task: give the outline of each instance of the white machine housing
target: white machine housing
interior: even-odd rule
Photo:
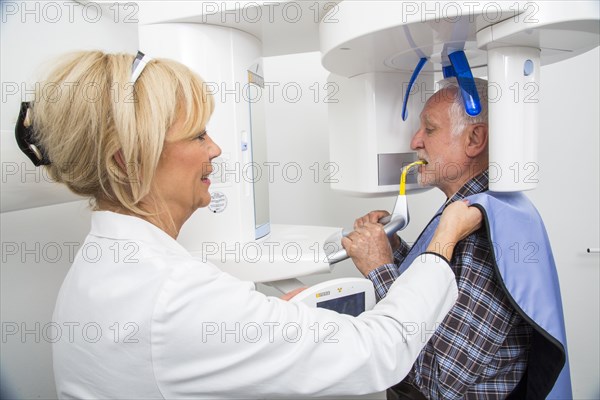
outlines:
[[[139,26],[140,48],[154,58],[162,57],[176,60],[188,66],[204,79],[215,100],[215,109],[206,129],[222,150],[221,156],[214,160],[210,191],[213,202],[206,208],[197,210],[182,228],[177,240],[198,258],[215,263],[222,269],[241,279],[257,282],[281,281],[307,275],[332,271],[322,244],[337,228],[314,226],[299,226],[271,225],[269,217],[268,186],[264,106],[266,96],[257,95],[256,90],[260,90],[258,83],[262,79],[261,42],[253,35],[231,27],[192,23],[159,23]]]
[[[349,79],[367,74],[392,73],[411,73],[422,57],[429,59],[421,74],[432,74],[441,70],[443,56],[455,50],[463,50],[473,70],[481,68],[491,81],[490,97],[498,100],[490,104],[490,188],[496,192],[534,189],[539,179],[537,161],[537,104],[541,90],[540,66],[571,58],[598,46],[600,3],[596,1],[565,2],[557,1],[500,2],[494,1],[423,2],[401,1],[314,1],[310,2],[268,1],[213,2],[207,1],[139,2],[140,48],[151,55],[171,57],[182,61],[209,79],[213,76],[242,77],[244,68],[234,70],[227,62],[251,63],[261,56],[273,56],[320,50],[324,67],[333,74]],[[36,178],[31,180],[13,179],[3,184],[0,211],[4,212],[80,200],[65,188]],[[210,228],[234,238],[256,236],[248,206],[240,203],[240,212],[228,211],[237,217],[239,231],[235,233],[219,224],[212,224]],[[36,171],[12,140],[1,149],[4,162],[23,166],[25,173]],[[354,188],[344,183],[336,189],[363,195],[383,194],[387,189],[361,182]],[[239,127],[243,117],[225,111],[233,108],[244,114],[243,106],[219,105],[210,127],[216,127],[219,114],[237,117],[230,123]],[[230,28],[231,40],[219,39],[218,28]],[[281,11],[287,9],[305,17],[292,21]],[[233,145],[223,155],[239,156]],[[331,147],[347,148],[350,144],[343,140]],[[235,131],[236,138],[226,137],[232,142],[241,140],[239,131]],[[526,63],[531,65],[529,74],[523,74]],[[364,107],[364,99],[356,101],[357,106]],[[344,121],[334,116],[331,124]],[[231,200],[238,189],[230,188]],[[7,168],[7,176],[17,175]],[[339,158],[340,165],[346,165],[345,159]],[[373,171],[372,161],[366,168]],[[373,153],[367,160],[377,158]]]
[[[356,316],[365,311],[373,308],[376,303],[373,283],[370,280],[362,278],[342,278],[331,280],[317,284],[299,293],[289,301],[299,303],[301,302],[309,306],[329,309],[341,313]]]
[[[445,2],[371,1],[342,1],[326,15],[320,25],[320,45],[323,65],[331,72],[351,79],[364,74],[380,74],[388,72],[412,73],[421,58],[429,59],[421,74],[440,72],[447,55],[455,51],[464,51],[472,69],[486,67],[489,80],[490,191],[521,191],[535,188],[539,180],[537,159],[538,115],[539,92],[541,83],[540,66],[575,56],[598,46],[600,2],[580,2],[576,4],[555,1],[523,2],[466,1]],[[335,17],[337,23],[326,23]],[[356,191],[364,189],[357,185]]]
[[[330,161],[339,167],[339,180],[333,187],[348,193],[371,196],[396,192],[400,167],[412,161],[409,140],[417,128],[419,113],[428,96],[434,92],[433,79],[453,51],[464,51],[471,67],[489,75],[491,89],[499,89],[502,96],[489,104],[491,191],[531,190],[537,184],[537,106],[534,92],[540,85],[540,66],[580,54],[598,45],[598,3],[586,2],[572,8],[563,2],[483,2],[421,3],[398,1],[282,2],[277,4],[296,9],[298,15],[313,15],[319,18],[302,18],[292,23],[285,17],[249,19],[237,15],[269,16],[278,5],[261,1],[230,4],[212,2],[178,3],[179,7],[170,7],[164,3],[140,3],[140,47],[153,57],[162,56],[180,60],[217,87],[217,107],[208,129],[224,151],[220,161],[237,181],[215,178],[211,190],[215,196],[214,212],[199,210],[185,226],[179,240],[190,250],[219,264],[223,269],[242,278],[259,282],[278,281],[331,270],[320,244],[340,228],[278,226],[268,223],[261,233],[257,228],[254,177],[243,172],[252,159],[252,107],[235,88],[248,82],[248,69],[260,63],[260,55],[276,55],[321,49],[323,66],[331,72],[329,82],[338,86],[340,102],[330,104]],[[401,119],[403,96],[415,66],[423,57],[428,60],[415,84],[409,99],[407,122]],[[281,247],[292,246],[301,259],[292,263],[279,251],[271,252],[273,243]],[[408,178],[408,189],[415,189],[414,178]]]
[[[331,188],[354,195],[393,195],[397,193],[402,168],[417,160],[416,152],[410,149],[411,138],[419,126],[419,114],[429,96],[433,91],[433,74],[424,74],[419,77],[412,89],[408,104],[409,118],[404,122],[402,118],[402,110],[403,98],[411,78],[411,72],[393,72],[368,72],[347,78],[336,74],[330,74],[328,83],[339,89],[338,96],[339,100],[328,104],[329,122],[330,159],[339,170],[336,180],[331,183]],[[419,189],[416,177],[416,171],[411,171],[407,177],[407,190]]]
[[[213,161],[214,168],[210,190],[213,197],[213,204],[194,213],[184,226],[178,240],[190,251],[201,251],[204,243],[227,241],[245,243],[256,239],[254,213],[254,191],[252,179],[246,179],[247,167],[252,161],[252,150],[249,105],[245,99],[244,86],[248,81],[248,69],[261,59],[261,43],[256,37],[242,31],[220,26],[180,23],[166,24],[140,25],[139,30],[140,49],[154,58],[167,58],[176,60],[186,65],[203,78],[209,90],[213,93],[215,108],[207,127],[207,132],[223,150],[221,156]]]

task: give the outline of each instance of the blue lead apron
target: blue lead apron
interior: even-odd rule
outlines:
[[[523,193],[507,193],[485,192],[467,197],[471,204],[481,210],[491,244],[495,273],[500,277],[499,282],[513,306],[533,328],[527,370],[523,378],[508,398],[548,399],[571,399],[572,396],[562,304],[556,268],[549,241],[542,219],[534,206]],[[405,269],[429,244],[438,225],[443,206],[418,238],[402,264]]]

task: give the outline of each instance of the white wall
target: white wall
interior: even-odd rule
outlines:
[[[542,67],[542,87],[540,109],[540,146],[539,150],[540,186],[529,194],[544,219],[553,248],[561,286],[566,322],[574,399],[600,399],[600,268],[599,255],[586,253],[586,248],[593,247],[598,248],[600,243],[600,188],[599,95],[599,47],[590,52],[554,65]]]
[[[1,277],[1,318],[2,322],[1,363],[2,391],[21,399],[56,398],[51,360],[51,346],[48,340],[50,332],[43,329],[50,321],[59,287],[71,263],[71,255],[88,232],[90,218],[86,200],[0,214],[2,250]],[[93,6],[84,7],[72,1],[38,3],[2,2],[1,49],[1,65],[2,97],[0,117],[0,126],[2,130],[2,183],[9,181],[15,176],[8,176],[6,166],[15,162],[3,151],[14,144],[14,127],[21,99],[26,94],[20,89],[22,83],[32,83],[44,75],[45,67],[61,54],[69,51],[89,49],[135,53],[137,49],[137,23],[123,21],[128,14],[115,15],[116,9],[103,8],[99,15]],[[43,178],[31,174],[22,176],[20,172],[16,175],[25,182]],[[11,93],[15,82],[19,88],[18,93]],[[32,331],[22,336],[23,328]],[[26,171],[36,171],[29,164]],[[13,329],[20,329],[16,334],[11,334]]]

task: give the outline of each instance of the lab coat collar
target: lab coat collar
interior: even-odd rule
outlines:
[[[143,242],[168,249],[176,253],[181,254],[189,255],[189,252],[174,239],[161,229],[147,221],[135,216],[121,214],[110,211],[94,211],[92,214],[90,235],[116,240],[130,240]]]

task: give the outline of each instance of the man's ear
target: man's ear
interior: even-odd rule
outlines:
[[[467,156],[471,158],[475,158],[479,156],[484,152],[487,151],[488,139],[488,124],[471,124],[466,136],[465,151]]]

